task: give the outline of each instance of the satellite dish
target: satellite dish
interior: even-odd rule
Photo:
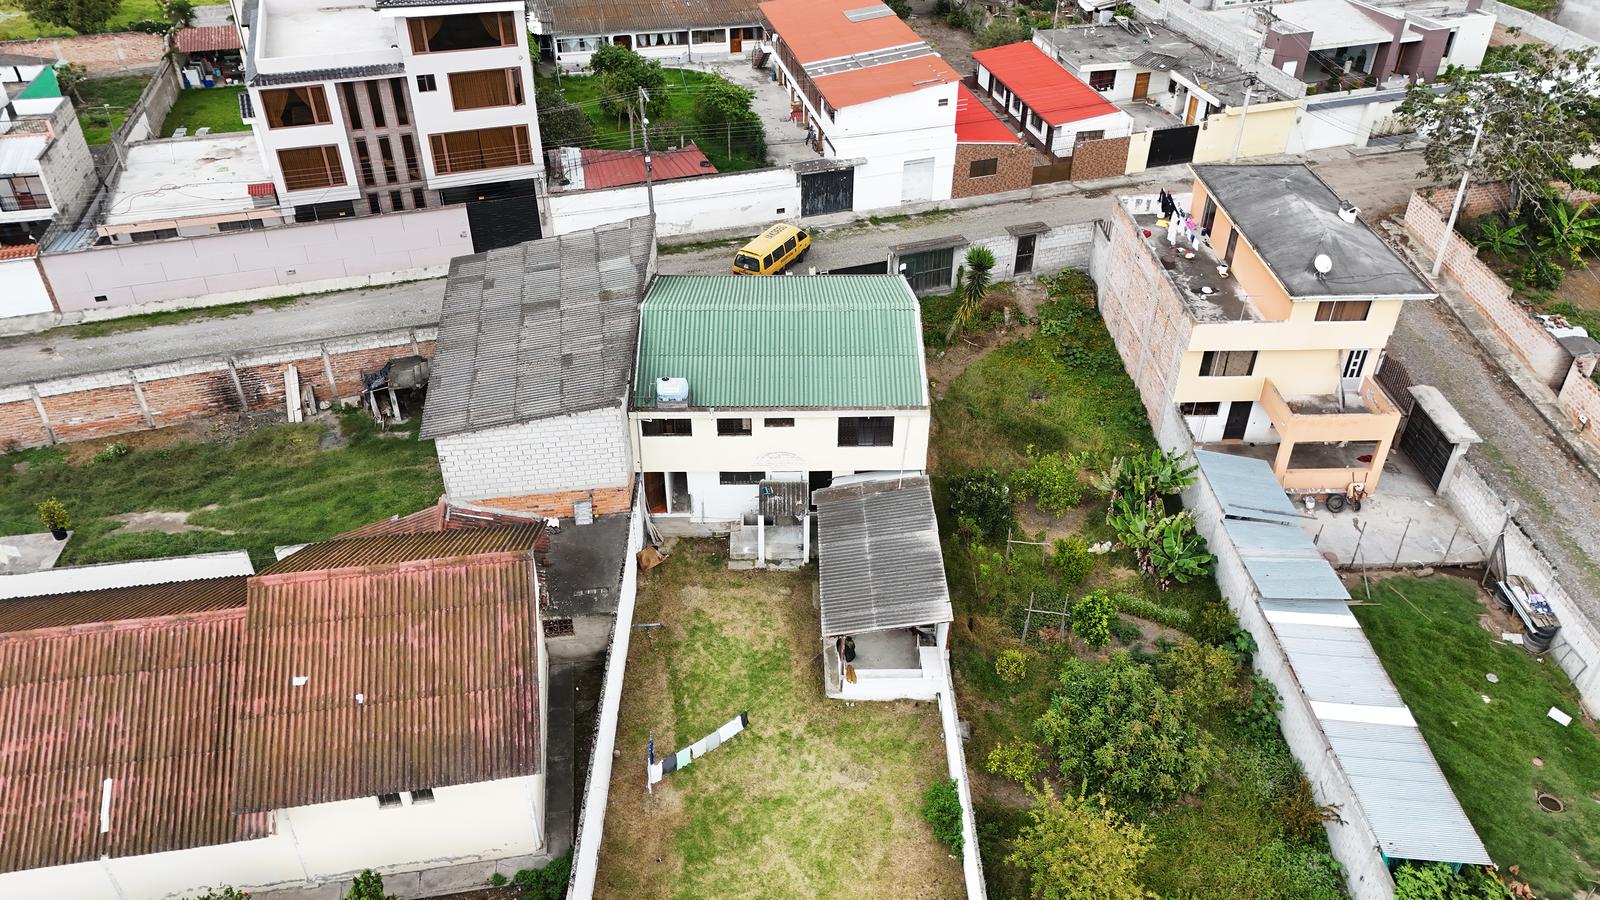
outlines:
[[[1321,275],[1326,275],[1331,271],[1333,262],[1330,256],[1326,254],[1317,254],[1314,259],[1313,264],[1317,273]]]

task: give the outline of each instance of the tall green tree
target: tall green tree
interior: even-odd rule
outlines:
[[[1058,798],[1047,784],[1043,791],[1035,791],[1028,822],[1017,836],[1007,862],[1030,872],[1030,896],[1039,900],[1141,900],[1153,896],[1140,885],[1138,873],[1152,843],[1143,826],[1126,821],[1107,805],[1103,797],[1074,797]]]
[[[595,140],[593,124],[581,108],[569,102],[557,91],[542,87],[536,94],[541,142],[545,148],[591,146]]]
[[[724,150],[731,156],[736,151],[755,160],[765,161],[767,150],[764,131],[759,115],[752,109],[754,92],[717,75],[700,84],[695,100],[695,109],[701,125],[697,132],[701,146]]]
[[[20,0],[24,11],[34,20],[69,28],[81,34],[88,34],[102,31],[121,6],[121,0]]]
[[[637,125],[641,99],[640,92],[644,92],[644,111],[647,118],[658,119],[667,106],[666,75],[658,61],[645,59],[630,49],[614,44],[604,44],[592,56],[589,64],[602,89],[600,107],[621,120],[626,119],[631,125]]]

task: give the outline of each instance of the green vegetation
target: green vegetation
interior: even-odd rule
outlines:
[[[43,21],[28,14],[26,10],[25,0],[0,0],[0,14],[11,14],[0,19],[0,40],[18,40],[45,37],[69,36],[76,33],[72,28]],[[160,0],[121,0],[121,5],[111,4],[115,9],[100,31],[123,31],[136,22],[162,19]]]
[[[86,79],[78,83],[74,100],[80,124],[83,129],[86,142],[92,145],[107,143],[126,118],[129,111],[138,101],[150,77],[141,75]]]
[[[1021,830],[1008,863],[1030,870],[1032,896],[1052,900],[1144,900],[1148,895],[1139,882],[1139,869],[1151,846],[1144,827],[1127,822],[1101,799],[1092,800],[1070,795],[1063,801],[1047,785],[1029,812],[1030,823]]]
[[[361,872],[353,880],[350,888],[344,895],[343,900],[394,900],[391,895],[386,894],[381,875],[369,869]]]
[[[963,828],[963,818],[957,782],[950,777],[932,784],[923,795],[921,814],[929,824],[935,840],[949,847],[952,854],[960,854],[964,845]]]
[[[1593,724],[1581,717],[1578,692],[1554,662],[1498,641],[1478,623],[1484,609],[1472,583],[1438,576],[1427,579],[1395,578],[1377,582],[1353,611],[1416,719],[1432,751],[1491,855],[1502,867],[1516,866],[1540,897],[1570,897],[1593,888],[1600,863],[1600,749]],[[1560,812],[1544,812],[1536,800],[1540,792],[1556,797],[1566,808]],[[1552,706],[1579,717],[1565,728],[1545,715]]]
[[[247,132],[251,129],[239,116],[238,98],[244,88],[240,86],[211,88],[195,88],[180,91],[161,128],[161,135],[170,136],[178,127],[186,127],[191,136],[201,127],[209,127],[212,133]]]
[[[541,868],[520,870],[510,879],[510,883],[518,889],[519,893],[517,900],[562,900],[566,895],[567,885],[571,875],[572,855],[570,848],[565,854],[552,860]]]
[[[153,312],[54,328],[40,334],[68,336],[79,339],[96,338],[116,334],[139,331],[154,327],[211,319],[226,318],[251,314],[259,310],[284,308],[300,300],[299,296],[267,299],[266,300]]]
[[[23,451],[0,457],[0,535],[38,531],[37,503],[57,497],[71,513],[75,532],[61,559],[68,565],[246,548],[259,567],[273,560],[273,546],[324,539],[392,515],[410,513],[435,502],[443,489],[432,442],[417,441],[414,429],[388,436],[378,433],[367,414],[350,409],[336,427],[315,423],[265,426],[235,441],[178,443],[153,449],[137,449],[107,461],[72,461],[65,447]],[[139,527],[125,520],[129,514],[168,512],[164,529]]]

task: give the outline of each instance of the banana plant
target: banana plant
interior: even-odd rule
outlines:
[[[1539,235],[1538,242],[1540,247],[1550,253],[1565,256],[1576,266],[1583,266],[1583,254],[1600,243],[1600,216],[1590,214],[1592,204],[1586,200],[1575,207],[1558,200],[1551,203],[1547,211],[1547,225],[1550,233]]]
[[[1486,250],[1504,260],[1527,248],[1527,242],[1525,237],[1526,223],[1509,223],[1496,218],[1485,218],[1478,225],[1479,236],[1474,245],[1481,250]]]
[[[1187,510],[1176,515],[1164,518],[1159,524],[1156,538],[1149,550],[1148,557],[1151,574],[1161,579],[1164,587],[1174,580],[1183,583],[1209,574],[1216,558],[1208,553],[1204,538],[1195,531],[1192,518]]]

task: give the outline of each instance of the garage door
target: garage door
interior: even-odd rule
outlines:
[[[915,202],[931,200],[933,196],[934,168],[934,158],[921,159],[906,161],[903,166],[903,179],[902,202]]]
[[[1400,447],[1416,465],[1432,487],[1437,489],[1453,452],[1454,447],[1420,404],[1413,409],[1400,440]]]
[[[465,203],[474,252],[482,252],[541,238],[542,232],[535,183],[530,181],[521,181],[441,190],[441,199],[444,204]]]
[[[801,197],[801,216],[806,217],[852,210],[853,204],[854,168],[845,168],[800,175]]]

